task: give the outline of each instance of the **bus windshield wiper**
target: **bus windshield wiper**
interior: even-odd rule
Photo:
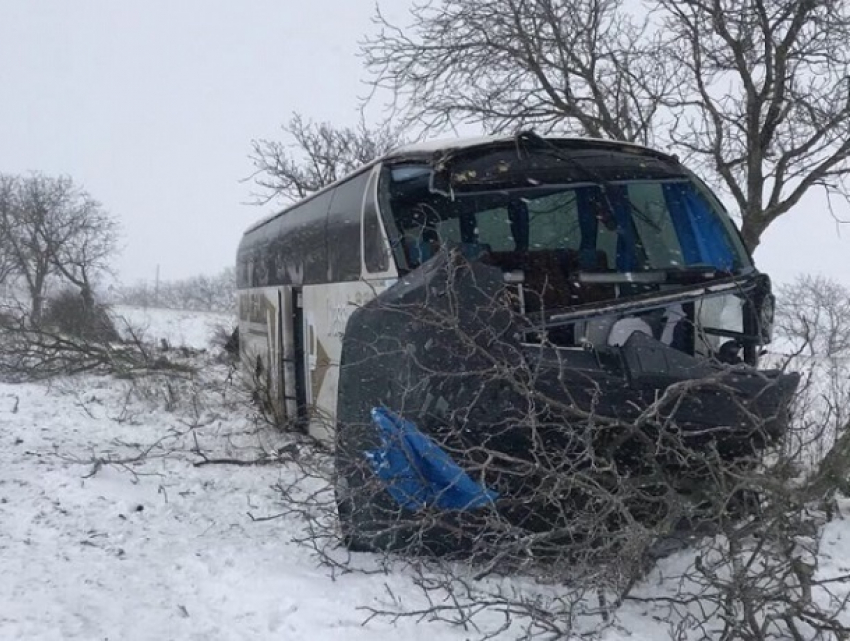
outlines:
[[[709,265],[701,265],[677,266],[662,269],[658,269],[624,272],[610,272],[582,271],[577,274],[577,281],[586,284],[691,284],[714,280],[733,275],[729,272]]]

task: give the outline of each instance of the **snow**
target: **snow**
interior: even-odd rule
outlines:
[[[433,638],[435,633],[429,625],[375,623],[367,629],[360,626],[366,615],[357,608],[370,603],[369,594],[382,595],[384,581],[355,574],[332,580],[303,547],[290,541],[299,525],[282,519],[254,523],[247,512],[261,516],[275,511],[280,499],[272,487],[286,471],[278,467],[192,466],[193,430],[206,448],[228,443],[227,456],[255,457],[257,448],[234,446],[237,441],[258,441],[261,434],[245,437],[254,427],[235,413],[212,420],[223,409],[204,399],[203,427],[190,428],[193,417],[184,411],[169,412],[144,401],[144,391],[135,395],[132,384],[92,376],[49,385],[0,385],[0,523],[0,639],[318,639]],[[91,458],[129,458],[158,441],[143,464],[122,466],[104,465],[96,470]],[[442,629],[440,639],[460,638],[454,630]]]
[[[406,567],[371,573],[334,573],[320,563],[312,551],[294,540],[304,533],[304,524],[295,516],[253,521],[281,512],[281,497],[274,485],[292,482],[296,473],[291,465],[195,465],[204,455],[247,460],[292,444],[292,440],[255,421],[242,391],[228,380],[226,367],[204,355],[200,375],[166,383],[151,376],[132,380],[90,375],[37,384],[0,385],[0,640],[276,640],[287,639],[396,641],[400,639],[450,641],[480,637],[475,631],[415,618],[367,620],[369,607],[387,607],[395,594],[408,608],[424,602]],[[205,347],[212,328],[231,319],[218,315],[124,308],[118,311],[132,322],[145,324],[147,336],[197,348]],[[601,637],[609,641],[666,638],[669,630],[661,608],[627,603]],[[847,573],[850,562],[850,520],[837,520],[826,526],[824,567]],[[664,561],[639,589],[645,595],[694,558],[686,551]],[[497,630],[503,619],[494,613],[478,621]],[[357,555],[359,565],[381,567],[368,555]],[[495,639],[516,639],[521,632],[514,628]]]
[[[147,340],[158,345],[164,338],[173,346],[183,346],[195,349],[209,348],[210,339],[218,327],[224,327],[230,331],[235,325],[235,316],[219,313],[136,307],[121,305],[111,307],[111,312],[120,331],[126,336],[128,328],[131,328]]]
[[[405,581],[354,574],[332,579],[306,548],[290,540],[300,532],[299,523],[280,519],[256,523],[247,515],[265,516],[279,509],[279,494],[271,488],[289,472],[284,466],[192,466],[200,458],[192,452],[197,438],[203,450],[213,455],[251,459],[283,438],[253,424],[235,389],[222,401],[220,392],[204,393],[188,382],[176,393],[180,398],[167,403],[152,381],[118,381],[109,377],[87,376],[41,384],[0,385],[0,640],[117,639],[137,640],[336,639],[461,639],[463,635],[452,628],[402,622],[395,626],[380,621],[363,628],[366,613],[358,609],[386,594],[384,584]],[[150,310],[128,313],[150,321],[149,332],[177,344],[180,335],[198,348],[214,317]],[[93,459],[129,459],[152,447],[145,460],[136,464],[95,466]],[[209,366],[207,379],[226,378],[222,366]],[[203,408],[198,415],[191,401],[197,393]]]

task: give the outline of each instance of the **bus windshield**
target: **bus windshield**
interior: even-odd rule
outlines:
[[[399,255],[413,269],[444,245],[456,245],[470,257],[486,254],[507,260],[509,254],[555,254],[567,270],[629,273],[710,268],[724,274],[735,273],[752,266],[738,234],[724,211],[704,187],[688,176],[645,179],[517,185],[489,185],[483,189],[446,195],[430,191],[431,170],[420,165],[393,168],[385,194],[385,208],[389,208],[403,248]]]

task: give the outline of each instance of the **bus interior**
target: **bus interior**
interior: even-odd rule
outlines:
[[[623,147],[562,149],[545,144],[519,151],[511,147],[451,158],[444,163],[399,162],[385,166],[379,188],[379,200],[400,275],[412,271],[443,249],[456,250],[469,259],[498,267],[515,290],[518,310],[545,323],[547,339],[562,347],[621,345],[636,328],[686,353],[712,357],[728,363],[755,362],[759,342],[765,342],[769,328],[753,326],[768,319],[748,318],[746,297],[738,294],[657,307],[625,318],[598,315],[600,307],[630,300],[638,301],[756,272],[735,226],[708,188],[678,163]],[[557,322],[564,311],[596,310],[597,318],[579,322]]]

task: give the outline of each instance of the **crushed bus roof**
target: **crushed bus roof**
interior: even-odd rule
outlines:
[[[517,135],[491,135],[485,136],[434,139],[402,146],[391,151],[384,156],[382,160],[395,158],[400,156],[421,155],[429,155],[438,153],[513,142],[517,140]],[[577,146],[583,144],[621,149],[625,148],[667,156],[659,151],[639,144],[623,141],[589,137],[563,136],[551,136],[545,135],[540,138],[550,142],[572,143]]]
[[[245,230],[244,235],[248,234],[283,215],[299,204],[314,198],[380,163],[391,161],[418,160],[428,160],[440,154],[491,146],[498,146],[514,143],[524,132],[513,135],[494,135],[471,137],[443,138],[401,146],[365,164],[334,182],[311,194],[304,199],[260,219]],[[579,148],[585,145],[591,148],[605,148],[613,150],[627,151],[654,156],[672,162],[677,162],[676,157],[653,148],[630,142],[590,137],[544,135],[539,138],[553,144],[562,144]]]

